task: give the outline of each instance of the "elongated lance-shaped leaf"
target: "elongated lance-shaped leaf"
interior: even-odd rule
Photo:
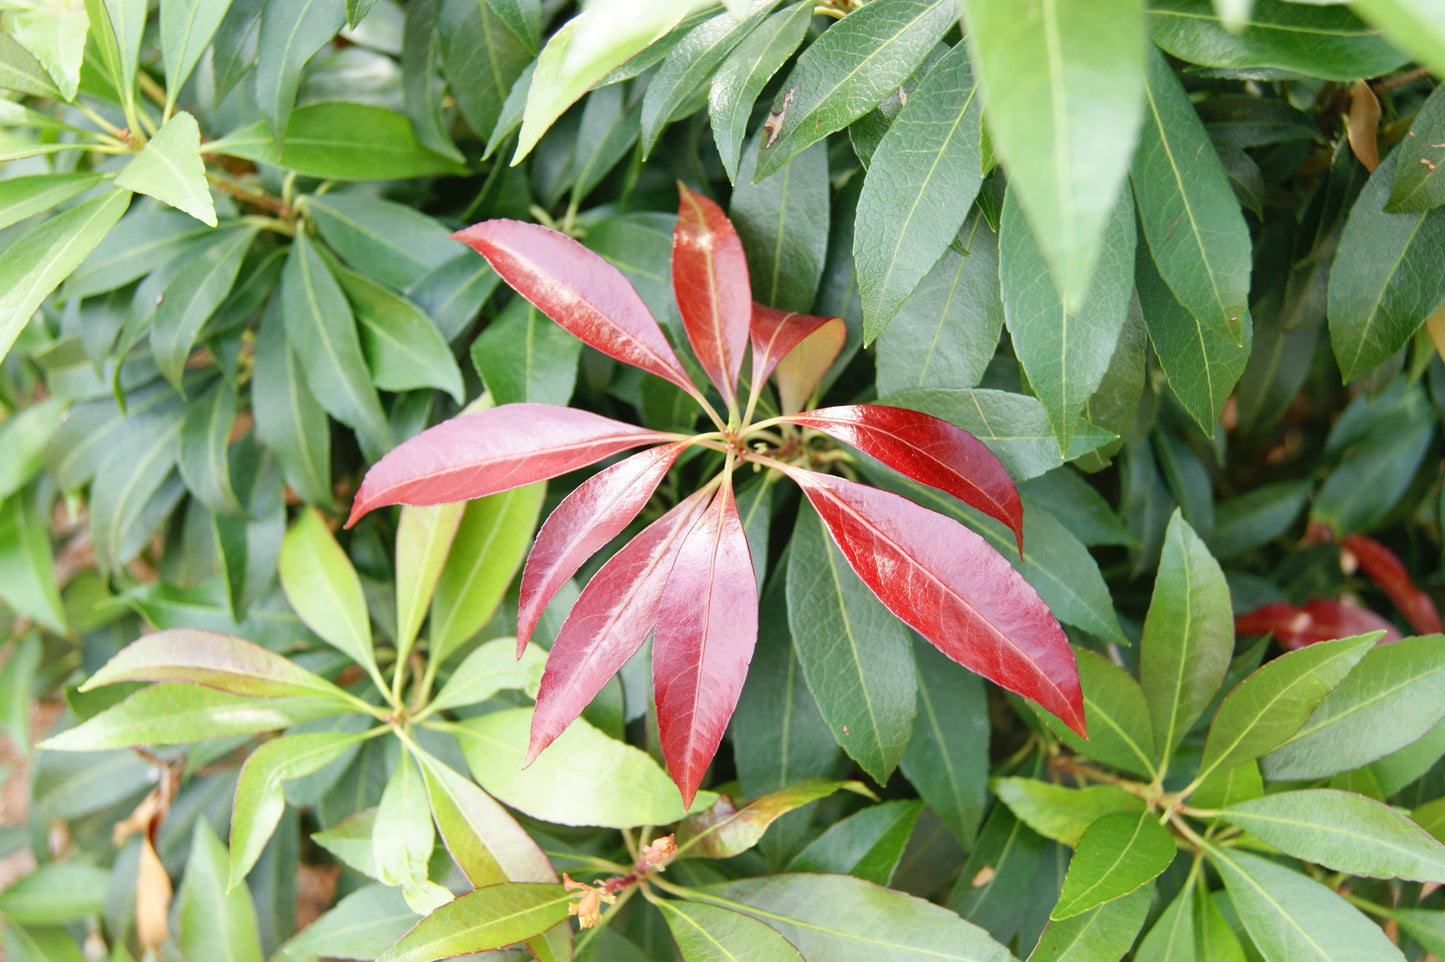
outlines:
[[[842,318],[824,318],[778,309],[753,301],[750,334],[752,365],[752,391],[756,393],[781,361],[812,334],[831,321],[842,325]],[[843,337],[838,337],[838,345],[841,350]]]
[[[800,485],[853,569],[888,608],[952,659],[1007,689],[1035,701],[1080,734],[1086,736],[1083,701],[1073,654],[1061,628],[1035,591],[1001,555],[966,527],[891,493],[814,472],[792,469],[786,472]]]
[[[755,798],[739,809],[725,796],[720,796],[711,809],[690,816],[677,825],[676,840],[679,857],[729,858],[751,848],[777,818],[806,804],[828,796],[843,788],[868,797],[877,799],[862,783],[813,778]]]
[[[671,775],[681,791],[685,806],[690,806],[736,706],[757,639],[758,591],[744,528],[740,519],[728,474],[718,495],[682,540],[660,599],[653,640],[653,677],[661,745]]]
[[[288,599],[302,620],[325,641],[368,670],[374,679],[377,675],[368,610],[360,581],[349,558],[336,541],[319,512],[312,507],[302,512],[283,540],[278,563],[278,575]]]
[[[181,89],[212,39],[231,5],[232,0],[163,0],[160,13],[161,43],[166,65],[167,97],[167,109],[174,104]]]
[[[672,281],[686,333],[706,374],[719,389],[730,408],[736,405],[736,386],[748,340],[752,313],[747,263],[740,239],[721,208],[715,202],[679,184],[681,198],[678,220],[673,234]]]
[[[434,504],[474,499],[554,477],[647,442],[678,441],[678,436],[645,429],[579,410],[534,403],[519,403],[456,416],[400,444],[369,469],[356,495],[347,527],[375,508],[391,504]]]
[[[749,119],[756,99],[773,75],[801,44],[807,33],[813,12],[800,4],[794,4],[779,11],[749,33],[713,72],[709,93],[710,126],[729,180],[736,183],[741,151]]]
[[[1421,634],[1437,634],[1443,631],[1440,615],[1430,596],[1415,584],[1398,556],[1378,541],[1361,534],[1352,534],[1341,540],[1341,547],[1380,588],[1391,598],[1414,629]]]
[[[283,149],[282,141],[294,108],[304,66],[313,54],[333,38],[345,22],[345,8],[341,0],[294,0],[287,3],[266,2],[262,7],[255,74],[255,94],[257,104],[269,125],[277,148]]]
[[[553,883],[505,883],[478,889],[447,903],[425,918],[378,958],[378,962],[422,962],[500,948],[530,939],[567,919],[570,897],[560,885]]]
[[[785,421],[821,431],[849,444],[911,478],[948,493],[1008,526],[1015,533],[1021,556],[1023,536],[1023,509],[1012,479],[993,452],[979,440],[951,423],[918,411],[872,404],[860,404],[819,409],[785,417]]]
[[[544,853],[503,807],[473,783],[431,756],[422,756],[421,764],[434,818],[443,841],[459,867],[473,885],[479,887],[506,881],[557,882],[557,875]]]
[[[540,310],[585,343],[614,358],[666,379],[696,398],[698,393],[655,319],[629,281],[605,259],[565,235],[540,226],[511,220],[489,220],[451,235],[477,250],[503,279]]]
[[[1284,602],[1271,602],[1236,617],[1234,621],[1236,634],[1255,636],[1271,635],[1285,649],[1299,649],[1316,643],[1355,635],[1375,632],[1380,633],[1386,642],[1396,642],[1402,637],[1393,624],[1375,613],[1352,604],[1332,599],[1315,599],[1299,606]]]
[[[1062,919],[1074,916],[1131,892],[1155,878],[1167,868],[1177,852],[1173,838],[1151,811],[1108,814],[1093,822],[1081,837],[1065,878],[1058,902],[1051,913],[1051,919]]]
[[[780,933],[754,918],[710,904],[676,899],[657,903],[686,962],[727,962],[738,959],[747,959],[753,962],[802,962],[803,957]]]
[[[601,471],[573,490],[555,509],[539,531],[524,568],[520,590],[517,643],[519,658],[548,603],[563,584],[572,577],[586,560],[624,530],[648,502],[660,482],[687,444],[680,442],[643,451]]]
[[[531,739],[525,763],[529,765],[579,714],[612,675],[636,652],[653,628],[666,583],[683,541],[707,503],[707,490],[696,492],[655,522],[615,554],[592,578],[573,606],[550,651],[531,721]]]
[[[465,509],[463,503],[426,506],[406,506],[401,511],[396,536],[397,658],[404,661],[425,616],[455,537]]]

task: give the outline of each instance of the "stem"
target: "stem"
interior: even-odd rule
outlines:
[[[81,100],[77,99],[74,104],[84,115],[114,139],[116,143],[123,146],[126,141],[126,133],[108,122],[104,118],[87,106]]]

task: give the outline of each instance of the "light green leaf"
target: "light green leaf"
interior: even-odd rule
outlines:
[[[161,45],[166,64],[167,109],[176,102],[177,96],[225,17],[232,0],[162,0],[160,12]]]
[[[1399,923],[1400,927],[1429,951],[1437,956],[1445,954],[1445,915],[1437,910],[1415,909],[1398,909],[1387,914]]]
[[[13,609],[61,636],[66,633],[66,617],[56,579],[49,530],[44,509],[48,503],[18,494],[0,501],[0,598]]]
[[[305,623],[326,642],[366,669],[376,680],[377,674],[369,617],[361,584],[348,556],[337,543],[321,514],[314,507],[303,510],[286,534],[281,547],[278,568],[280,582],[293,608]]]
[[[104,908],[111,875],[110,870],[76,861],[47,863],[0,891],[0,910],[9,921],[25,925],[47,926],[82,922],[89,916],[98,915]]]
[[[987,694],[981,679],[944,656],[937,648],[914,638],[913,651],[918,673],[918,708],[910,741],[900,762],[900,768],[925,802],[937,813],[961,844],[973,848],[986,803],[989,729]]]
[[[330,424],[325,411],[306,385],[304,373],[287,339],[280,297],[272,297],[260,325],[256,342],[251,397],[257,435],[274,454],[284,473],[287,484],[309,503],[327,506],[332,505],[330,450]]]
[[[560,885],[545,883],[503,883],[474,890],[441,907],[421,922],[378,958],[377,962],[423,962],[462,954],[483,952],[520,942],[542,933],[567,919],[571,898]]]
[[[680,900],[666,900],[655,903],[661,911],[685,962],[802,962],[803,957],[780,933],[752,917],[705,903]]]
[[[1163,912],[1140,944],[1136,956],[1136,962],[1202,962],[1196,951],[1195,917],[1197,909],[1196,885],[1190,884],[1184,887]]]
[[[157,366],[168,381],[181,390],[187,360],[204,325],[221,305],[235,284],[247,253],[258,232],[254,226],[223,231],[197,256],[188,260],[166,287],[151,321],[150,342]]]
[[[64,99],[45,69],[21,43],[7,32],[0,31],[0,87],[20,92],[57,100]]]
[[[51,210],[68,199],[102,183],[106,179],[104,174],[93,172],[42,174],[10,178],[0,182],[0,229],[11,226],[36,214]]]
[[[72,2],[29,5],[30,9],[19,9],[10,13],[5,32],[25,47],[46,70],[59,92],[59,98],[69,102],[76,98],[89,23],[84,5]]]
[[[372,846],[379,879],[387,884],[400,886],[409,905],[420,914],[426,914],[450,900],[450,893],[427,879],[428,864],[436,840],[425,785],[409,753],[403,751],[398,765],[393,770],[381,797],[373,829]]]
[[[377,812],[377,808],[370,807],[340,821],[325,830],[311,834],[312,839],[353,870],[373,879],[378,878],[373,841]],[[344,755],[328,764],[332,767],[349,762],[352,756]],[[297,791],[293,786],[291,801],[295,804]]]
[[[1098,785],[1080,789],[1074,789],[1021,776],[992,779],[990,786],[1003,804],[1007,805],[1014,815],[1040,835],[1054,839],[1072,847],[1077,845],[1089,826],[1102,817],[1109,814],[1139,812],[1145,809],[1143,800],[1112,785]]]
[[[147,0],[103,0],[104,7],[92,0],[86,0],[91,32],[101,50],[102,58],[108,61],[112,54],[116,57],[115,69],[111,71],[116,89],[128,103],[134,96],[137,63],[147,18]]]
[[[396,636],[399,660],[405,660],[427,611],[444,563],[449,552],[465,507],[464,503],[426,506],[405,506],[401,509],[396,538],[397,625]]]
[[[1082,308],[1135,146],[1144,109],[1145,41],[1142,4],[1137,0],[1059,0],[1020,7],[1011,0],[962,0],[976,76],[984,91],[992,148],[1002,160],[1045,259],[1053,268],[1053,282],[1065,306],[1072,312]]]
[[[32,707],[32,692],[41,664],[44,652],[39,632],[28,632],[16,642],[0,669],[0,726],[17,745],[31,746],[30,715]]]
[[[428,756],[421,758],[422,770],[434,819],[444,843],[467,879],[477,888],[506,881],[555,882],[558,877],[543,852],[504,808],[469,780]]]
[[[809,779],[753,799],[741,808],[736,808],[729,797],[719,796],[711,808],[688,817],[677,826],[676,839],[678,850],[677,857],[729,858],[749,849],[759,841],[770,824],[782,815],[844,789],[873,797],[861,783],[821,779]]]
[[[804,5],[794,4],[774,14],[745,37],[727,56],[713,75],[709,95],[709,107],[712,132],[730,181],[739,182],[739,160],[748,122],[756,99],[773,75],[801,44],[807,32],[813,12]]]
[[[117,186],[148,195],[185,212],[213,228],[218,224],[200,153],[200,132],[195,118],[185,112],[178,112],[172,116],[119,174],[115,182]]]
[[[546,660],[546,650],[530,642],[519,660],[515,655],[516,643],[514,638],[506,637],[491,640],[479,646],[458,665],[436,697],[425,710],[429,713],[444,709],[479,703],[502,690],[520,690],[532,698],[536,697]]]
[[[281,132],[290,133],[289,124],[305,64],[315,52],[331,40],[346,21],[343,0],[293,0],[285,3],[267,2],[262,8],[255,76],[255,92],[257,104],[273,132],[276,149],[284,152],[288,144],[282,144]]]
[[[227,850],[216,836],[207,819],[197,818],[192,836],[190,854],[180,898],[180,945],[186,959],[208,958],[224,962],[260,962],[263,958],[255,910],[250,892],[245,886],[227,885]]]
[[[1076,647],[1074,651],[1084,700],[1086,724],[1090,737],[1087,742],[1048,713],[1038,713],[1053,732],[1075,751],[1085,756],[1148,779],[1155,777],[1155,741],[1147,703],[1140,685],[1119,666],[1093,651]]]
[[[1153,886],[1152,882],[1130,894],[1061,921],[1050,921],[1033,952],[1028,957],[1029,962],[1118,962],[1133,943],[1146,917],[1152,896]]]
[[[1104,816],[1091,824],[1080,839],[1066,875],[1058,902],[1050,914],[1051,919],[1066,919],[1126,895],[1151,881],[1167,868],[1177,854],[1173,838],[1152,812],[1144,811],[1135,813],[1117,813]]]
[[[0,361],[4,358],[15,339],[45,298],[86,258],[124,213],[132,195],[129,191],[115,190],[81,204],[44,221],[0,253]]]
[[[824,144],[800,153],[768,179],[752,184],[752,175],[758,152],[759,137],[755,137],[743,154],[738,180],[730,201],[729,216],[743,244],[748,264],[753,300],[779,309],[807,313],[812,310],[827,252],[830,214],[827,155]]]
[[[1437,76],[1445,76],[1445,9],[1439,0],[1359,0],[1353,7],[1395,46],[1431,68]]]
[[[399,891],[391,886],[372,884],[354,891],[284,944],[279,955],[285,958],[304,958],[326,954],[342,958],[373,958],[383,952],[418,922],[418,915],[410,909]]]

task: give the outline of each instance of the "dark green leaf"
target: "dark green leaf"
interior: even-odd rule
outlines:
[[[524,67],[531,63],[536,53],[535,38],[531,47],[498,14],[490,0],[441,0],[437,16],[437,45],[442,68],[463,115],[474,131],[484,137],[491,133],[508,93]]]
[[[1048,842],[1015,817],[1006,805],[994,806],[948,900],[948,906],[970,921],[986,929],[997,939],[1009,942],[1017,930],[1016,920],[1020,903],[1027,897],[1036,877],[1040,874],[1041,861]]]
[[[1207,539],[1212,554],[1219,558],[1232,557],[1263,546],[1284,533],[1299,515],[1307,500],[1311,484],[1307,481],[1288,481],[1262,486],[1216,505],[1214,526]]]
[[[565,405],[571,398],[577,375],[577,364],[582,352],[582,343],[521,298],[515,298],[497,316],[473,343],[470,351],[473,363],[484,384],[496,403],[536,402]]]
[[[1103,816],[1089,826],[1081,838],[1068,870],[1058,902],[1052,911],[1051,918],[1056,920],[1070,918],[1130,893],[1151,881],[1167,868],[1177,854],[1173,838],[1151,811],[1120,813]]]
[[[1405,493],[1431,445],[1434,433],[1434,419],[1425,407],[1423,392],[1412,390],[1405,395],[1404,403],[1393,409],[1399,418],[1391,420],[1388,430],[1375,430],[1351,445],[1342,460],[1328,476],[1316,495],[1311,510],[1311,523],[1327,527],[1340,536],[1379,526]]]
[[[837,822],[800,852],[788,866],[788,871],[849,875],[884,886],[890,883],[924,805],[921,800],[894,800],[871,806]]]
[[[138,554],[174,506],[184,489],[179,477],[173,474],[183,422],[176,418],[133,425],[126,424],[111,438],[112,444],[124,438],[131,446],[113,448],[99,466],[90,504],[90,526],[97,562],[104,570],[115,571]]]
[[[1030,480],[1019,486],[1020,497],[1028,504],[1047,511],[1060,521],[1086,545],[1111,545],[1134,546],[1137,541],[1099,491],[1073,470],[1060,468]]]
[[[257,230],[252,226],[223,232],[198,255],[188,260],[166,287],[152,317],[150,337],[152,352],[163,375],[180,390],[187,360],[202,329],[232,289]]]
[[[802,4],[795,4],[774,14],[745,37],[718,67],[712,78],[709,99],[710,118],[714,138],[730,180],[736,184],[739,180],[739,160],[748,122],[756,99],[773,75],[803,42],[813,12]]]
[[[913,649],[918,672],[918,713],[911,738],[900,763],[903,773],[963,846],[973,847],[986,802],[989,730],[987,696],[980,677],[960,667],[932,646],[914,639]]]
[[[406,295],[432,318],[449,342],[455,340],[475,317],[484,302],[500,283],[500,279],[485,261],[468,251],[445,261],[418,279],[406,289]]]
[[[63,298],[82,298],[120,287],[153,271],[178,255],[201,246],[213,233],[186,214],[142,200],[114,227],[67,281],[61,291]]]
[[[465,398],[460,370],[436,324],[412,302],[363,274],[338,267],[335,275],[356,313],[361,344],[374,384],[382,390],[401,391],[430,388],[446,391],[459,405]]]
[[[305,63],[339,31],[345,21],[344,0],[294,0],[286,3],[266,2],[262,8],[255,78],[256,102],[274,134],[270,139],[278,151],[284,151],[290,144],[282,144],[281,132],[291,135],[289,126]]]
[[[187,413],[179,438],[178,463],[182,476],[191,492],[215,513],[228,516],[240,515],[242,508],[231,485],[229,457],[229,437],[236,414],[237,394],[230,384],[223,380],[203,400],[196,402]]]
[[[1091,910],[1061,921],[1050,921],[1033,952],[1028,956],[1029,962],[1118,962],[1132,945],[1145,920],[1154,888],[1150,883],[1128,895],[1100,905]]]
[[[637,96],[635,88],[626,91],[623,84],[615,84],[592,92],[587,99],[578,129],[570,171],[574,198],[579,202],[588,196],[592,191],[635,144],[639,135],[639,119],[644,103]],[[565,179],[560,186],[566,187]]]
[[[469,263],[485,264],[448,236],[448,229],[434,219],[401,204],[361,194],[331,193],[307,198],[305,203],[326,243],[356,271],[398,289],[407,289],[439,266],[460,255],[470,258]]]
[[[752,178],[759,139],[755,137],[742,157],[737,186],[731,197],[729,214],[747,254],[753,299],[774,308],[811,313],[827,250],[829,211],[827,152],[822,145],[803,152],[778,169],[775,175],[754,185]]]
[[[174,104],[181,89],[224,19],[232,0],[163,0],[160,16],[161,43],[166,65],[167,95],[168,104]]]
[[[272,297],[258,332],[251,396],[257,434],[271,450],[284,472],[287,484],[308,502],[328,507],[332,502],[331,483],[330,426],[325,412],[306,384],[304,373],[287,339],[280,297]]]

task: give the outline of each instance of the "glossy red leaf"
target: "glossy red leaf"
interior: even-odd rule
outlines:
[[[549,653],[532,718],[530,744],[525,764],[529,764],[574,720],[613,674],[637,651],[653,629],[664,588],[683,541],[709,501],[711,492],[697,491],[643,531],[608,560],[585,587],[560,630]]]
[[[658,610],[652,650],[653,674],[660,741],[670,775],[682,794],[684,805],[690,806],[736,706],[757,639],[758,621],[758,590],[747,541],[729,482],[686,536],[667,581]]]
[[[1314,643],[1348,637],[1378,630],[1386,631],[1382,642],[1392,642],[1401,639],[1400,632],[1386,620],[1373,612],[1332,599],[1315,599],[1300,607],[1282,601],[1267,604],[1234,618],[1236,634],[1260,636],[1271,634],[1285,649],[1298,649]]]
[[[1014,531],[1022,557],[1022,505],[1011,477],[993,452],[973,435],[942,419],[908,409],[868,404],[860,404],[820,409],[786,417],[789,422],[820,431],[854,447],[912,479],[942,490],[1010,527]]]
[[[1439,613],[1431,598],[1414,583],[1404,565],[1395,553],[1377,541],[1364,535],[1352,534],[1342,540],[1341,548],[1393,601],[1413,628],[1422,635],[1445,632]]]
[[[687,444],[683,443],[661,446],[631,456],[601,471],[572,491],[556,508],[541,527],[526,562],[520,586],[517,649],[519,659],[543,611],[562,584],[572,577],[587,559],[622,532],[647,503],[659,483]]]
[[[1030,584],[995,550],[965,526],[894,494],[835,477],[792,468],[786,471],[802,488],[855,573],[891,611],[951,659],[1003,687],[1038,703],[1086,738],[1083,702],[1074,656],[1061,627]]]
[[[367,472],[354,500],[347,527],[375,508],[392,504],[425,505],[470,500],[563,474],[624,450],[648,443],[678,440],[680,436],[653,431],[586,412],[546,404],[518,403],[458,416],[426,430],[391,450]]]
[[[736,386],[748,340],[752,309],[748,271],[742,243],[719,205],[679,184],[680,199],[679,216],[673,235],[672,274],[674,291],[686,333],[705,372],[719,389],[730,408],[736,406]]]
[[[499,219],[482,222],[450,235],[483,255],[500,277],[546,315],[587,344],[612,357],[668,380],[695,397],[699,394],[650,311],[625,276],[607,260],[561,232],[515,220]]]
[[[779,362],[803,341],[825,324],[832,322],[837,326],[843,326],[840,318],[818,317],[780,310],[753,301],[750,330],[750,337],[752,352],[752,382],[754,391],[758,390],[777,366]]]

